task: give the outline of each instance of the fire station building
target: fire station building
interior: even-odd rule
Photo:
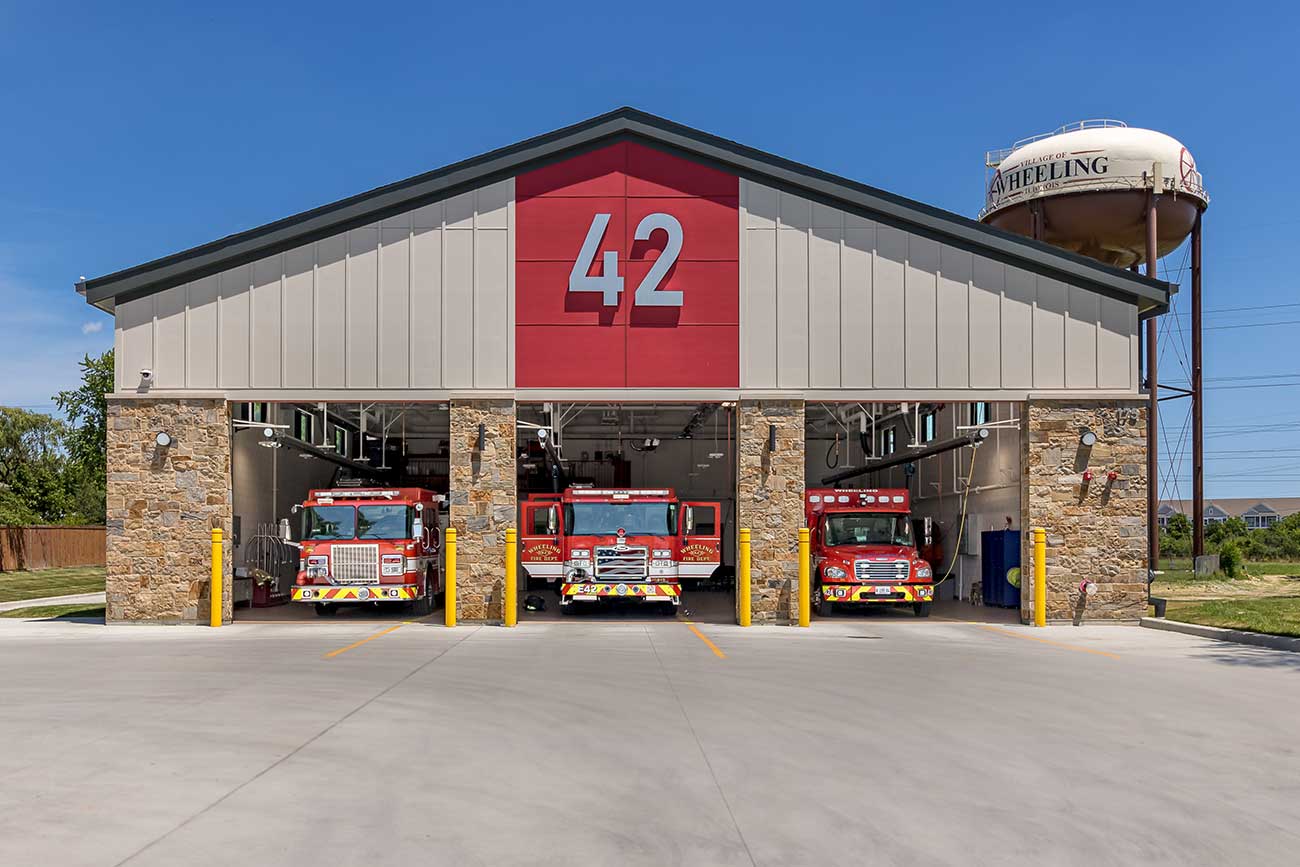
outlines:
[[[506,529],[519,523],[519,499],[551,481],[536,431],[549,431],[571,479],[608,487],[671,487],[686,497],[719,501],[726,561],[734,563],[736,529],[752,529],[752,621],[779,624],[792,618],[804,492],[849,467],[877,467],[846,485],[909,488],[915,516],[931,518],[944,600],[978,596],[985,532],[1021,529],[1021,562],[1029,564],[1028,528],[1048,529],[1048,617],[1069,618],[1080,604],[1079,580],[1097,582],[1086,600],[1088,618],[1137,619],[1146,608],[1146,403],[1138,365],[1138,323],[1167,309],[1171,286],[639,111],[626,108],[77,286],[88,302],[115,316],[116,384],[108,405],[108,622],[206,621],[210,528],[225,530],[225,616],[240,619],[282,609],[298,558],[281,543],[280,524],[311,489],[361,480],[428,488],[447,495],[446,521],[459,533],[457,612],[463,622],[501,619]],[[927,448],[978,429],[990,432],[979,447]],[[736,617],[730,590],[721,582],[697,592],[725,595],[719,619]],[[1019,596],[1022,616],[1033,610],[1028,581]]]

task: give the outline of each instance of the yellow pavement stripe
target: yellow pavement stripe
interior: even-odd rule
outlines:
[[[331,658],[353,649],[372,640],[379,638],[400,628],[407,624],[403,622],[373,634],[352,644],[325,654],[323,658]]]
[[[1122,659],[1119,655],[1114,653],[1062,643],[1039,637],[1015,632],[984,624],[973,624],[983,629],[1011,637],[1034,641],[1059,648],[1097,655],[1117,660]]]
[[[683,621],[694,634],[709,647],[712,652],[720,659],[725,659],[726,655],[690,621]]]

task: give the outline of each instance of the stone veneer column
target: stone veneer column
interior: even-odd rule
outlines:
[[[517,510],[516,468],[516,411],[514,401],[509,399],[484,399],[480,400],[452,400],[450,407],[450,522],[458,534],[458,618],[467,621],[499,620],[503,617],[502,604],[505,565],[505,530],[515,526]],[[480,423],[484,426],[484,446],[480,453],[477,449]]]
[[[804,520],[805,448],[805,406],[803,400],[741,400],[738,405],[738,457],[737,527],[751,529],[751,592],[752,620],[753,624],[797,621],[798,531]],[[769,451],[769,428],[776,426],[776,448]]]
[[[223,399],[109,399],[107,410],[107,543],[106,622],[207,623],[209,615],[210,557],[210,529],[220,527],[225,534],[223,597],[224,620],[231,620],[231,521],[232,509],[230,427]],[[172,436],[173,445],[159,448],[154,438],[162,431]]]
[[[1032,399],[1026,403],[1025,434],[1022,438],[1022,620],[1032,620],[1032,527],[1043,527],[1047,532],[1047,616],[1050,621],[1072,619],[1081,601],[1078,584],[1085,578],[1096,583],[1099,591],[1088,599],[1082,613],[1085,619],[1134,620],[1146,614],[1147,597],[1146,468],[1146,402],[1142,400],[1095,402]],[[1082,431],[1091,430],[1098,438],[1091,450],[1080,443]],[[1085,485],[1081,475],[1090,468],[1094,478]],[[1115,482],[1108,481],[1107,474],[1113,470],[1119,474]]]

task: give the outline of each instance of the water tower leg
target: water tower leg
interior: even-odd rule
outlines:
[[[1192,474],[1193,500],[1192,507],[1193,537],[1193,557],[1204,555],[1204,540],[1203,413],[1202,361],[1202,212],[1198,211],[1191,236],[1191,335],[1192,442],[1193,459]]]
[[[1159,486],[1158,441],[1158,366],[1157,319],[1153,315],[1146,320],[1146,337],[1145,342],[1149,396],[1147,435],[1147,504],[1148,508],[1147,521],[1149,552],[1149,570],[1159,570],[1160,551],[1158,529]],[[1154,193],[1149,197],[1146,218],[1146,276],[1153,278],[1157,276],[1157,197]]]

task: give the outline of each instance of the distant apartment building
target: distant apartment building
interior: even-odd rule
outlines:
[[[1300,512],[1300,496],[1279,498],[1222,498],[1205,501],[1204,521],[1207,526],[1213,523],[1220,523],[1232,517],[1242,518],[1249,529],[1259,529],[1269,527],[1288,516]],[[1182,514],[1190,518],[1192,511],[1191,500],[1164,500],[1158,508],[1158,524],[1164,529],[1173,515]]]

